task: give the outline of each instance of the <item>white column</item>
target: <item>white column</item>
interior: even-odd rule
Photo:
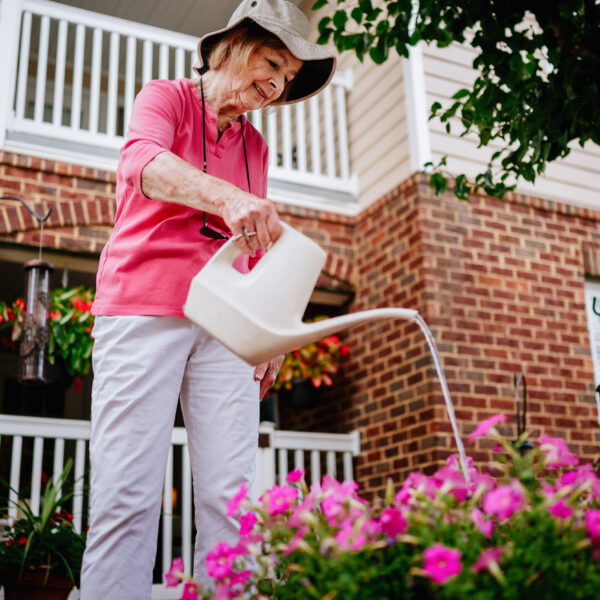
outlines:
[[[4,145],[7,127],[12,110],[12,106],[18,58],[18,52],[20,28],[20,22],[22,7],[22,0],[2,0],[0,4],[0,46],[2,50],[2,59],[0,63],[0,147]]]

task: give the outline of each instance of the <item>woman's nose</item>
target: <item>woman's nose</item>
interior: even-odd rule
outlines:
[[[276,91],[280,94],[283,92],[284,85],[284,78],[282,77],[276,76],[272,76],[269,81],[269,85]]]

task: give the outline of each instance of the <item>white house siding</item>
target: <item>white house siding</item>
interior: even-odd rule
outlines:
[[[353,87],[347,96],[347,112],[350,170],[359,176],[359,203],[361,208],[368,206],[410,176],[411,172],[402,66],[402,59],[393,51],[388,60],[384,65],[376,65],[366,57],[363,64],[350,52],[346,52],[338,58],[338,69],[352,68],[354,80]],[[313,39],[317,37],[317,26],[320,19],[327,14],[328,7],[315,12],[310,10],[313,0],[301,4],[311,23]]]
[[[587,207],[600,208],[600,147],[591,143],[582,148],[575,144],[569,156],[548,165],[546,173],[532,185],[526,182],[519,184],[517,190],[535,196]],[[458,89],[470,85],[477,73],[470,67],[476,51],[463,45],[455,44],[448,48],[424,47],[424,63],[428,106],[437,101],[448,107],[452,102],[451,97]],[[433,161],[437,162],[443,156],[448,156],[448,170],[454,174],[465,173],[471,177],[485,169],[490,156],[497,146],[491,149],[477,148],[477,140],[473,134],[461,138],[462,126],[458,120],[453,121],[451,133],[446,133],[445,126],[437,118],[430,122],[430,130]]]

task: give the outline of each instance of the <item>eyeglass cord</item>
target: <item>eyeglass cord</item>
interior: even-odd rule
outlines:
[[[206,118],[205,101],[203,83],[203,76],[200,74],[200,87],[202,103],[203,120],[202,127],[203,149],[203,172],[207,174],[207,162],[206,139]],[[240,125],[246,172],[249,193],[251,193],[251,186],[250,181],[248,160],[243,125],[243,115],[240,119]],[[203,225],[202,229],[208,229],[206,210],[203,213]],[[227,236],[222,235],[223,238],[227,239]]]

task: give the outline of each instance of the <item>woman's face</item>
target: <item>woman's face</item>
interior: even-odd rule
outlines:
[[[294,78],[304,62],[294,57],[287,49],[276,49],[262,44],[250,55],[247,67],[242,70],[233,68],[238,72],[231,73],[233,103],[240,108],[240,112],[263,108],[277,99],[282,93],[286,84]]]

